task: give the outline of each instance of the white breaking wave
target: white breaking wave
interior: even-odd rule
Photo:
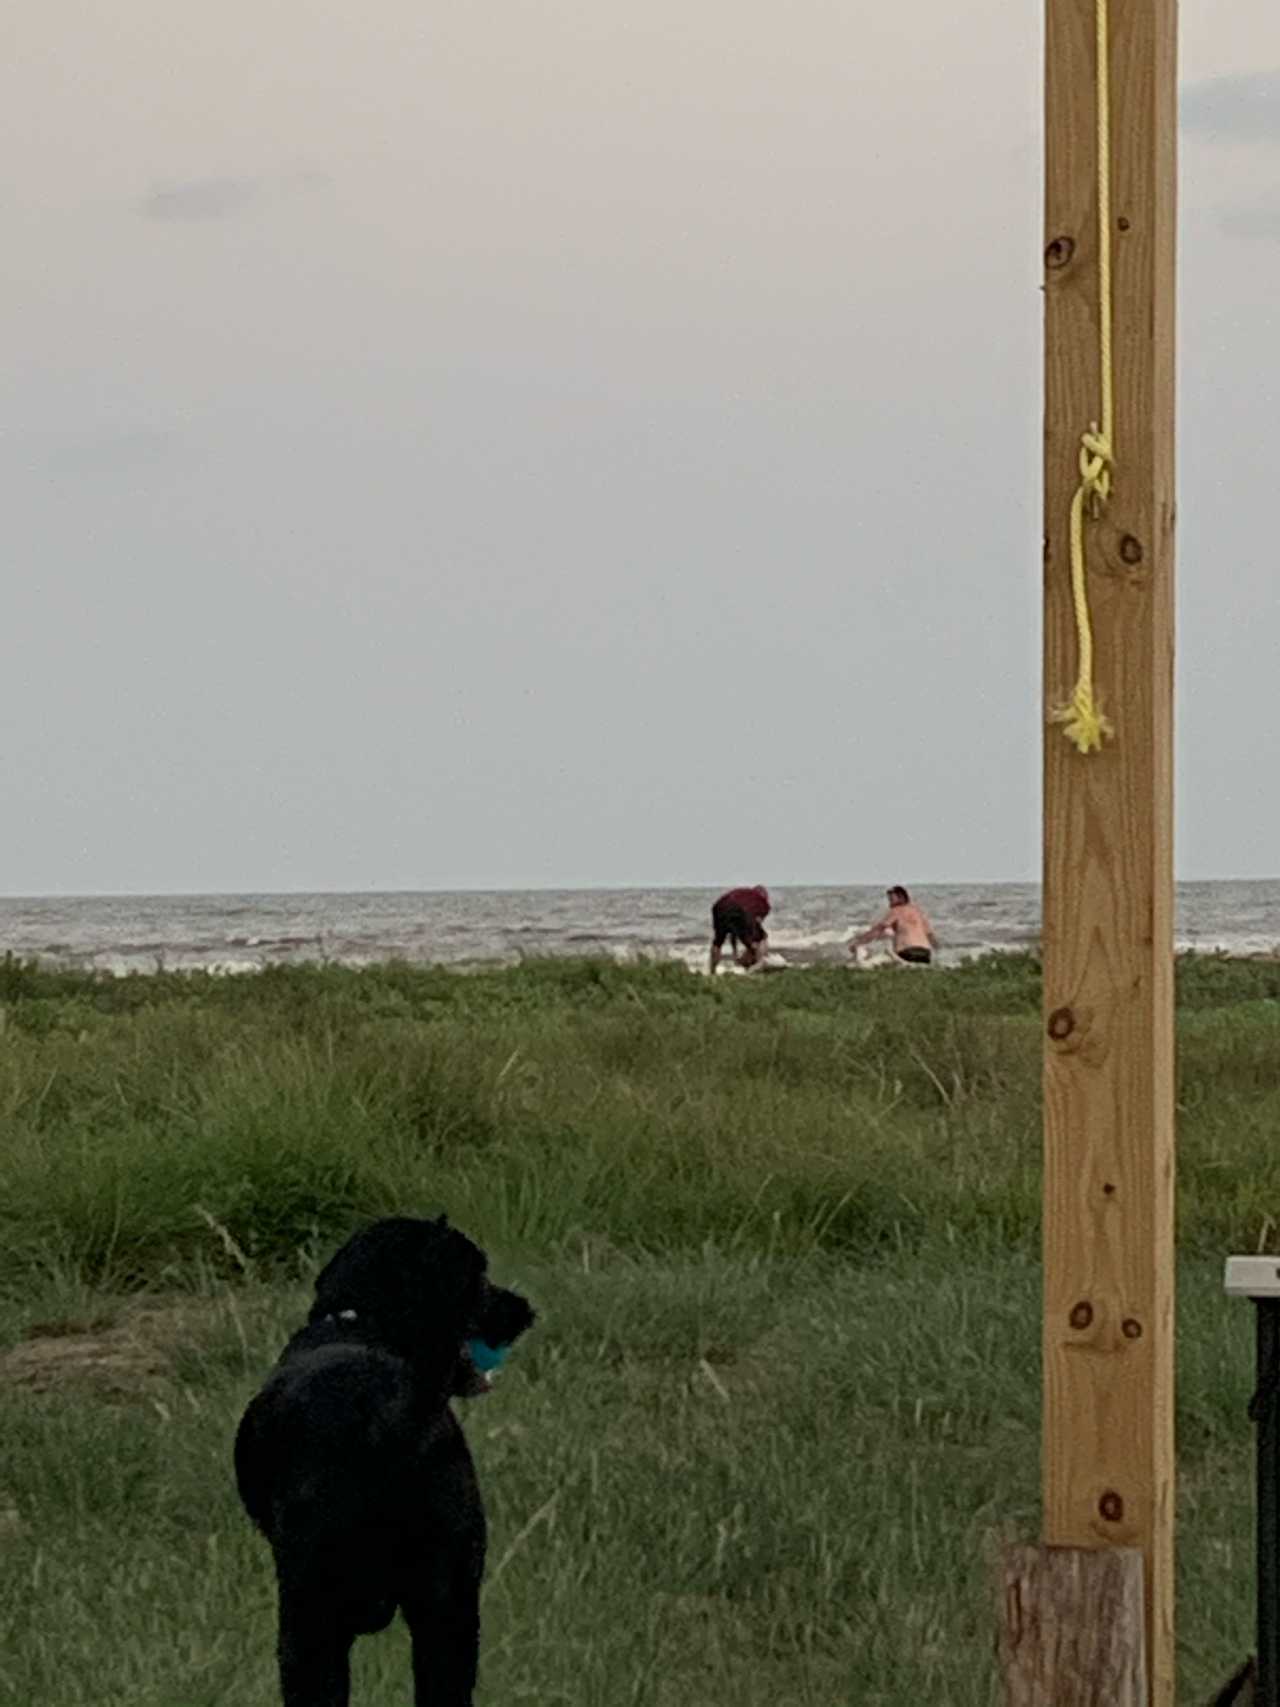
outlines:
[[[769,943],[784,949],[812,951],[835,947],[845,948],[850,938],[866,925],[851,924],[841,927],[805,931],[801,929],[784,927],[768,931]]]

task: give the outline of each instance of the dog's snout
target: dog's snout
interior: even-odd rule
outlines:
[[[530,1327],[534,1320],[534,1312],[526,1299],[511,1290],[489,1286],[480,1306],[477,1323],[478,1336],[493,1345],[509,1344]]]

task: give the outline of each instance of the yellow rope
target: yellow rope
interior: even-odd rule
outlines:
[[[1099,343],[1102,400],[1101,422],[1094,421],[1082,435],[1079,456],[1080,482],[1072,501],[1070,516],[1070,552],[1072,587],[1078,642],[1078,674],[1069,702],[1051,712],[1052,721],[1064,724],[1064,733],[1084,755],[1096,749],[1114,732],[1093,692],[1093,639],[1087,590],[1083,511],[1088,500],[1092,517],[1097,518],[1109,498],[1114,464],[1110,183],[1109,66],[1108,0],[1096,0],[1096,38],[1099,319]]]

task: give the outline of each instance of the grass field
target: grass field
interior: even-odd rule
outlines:
[[[235,1501],[228,1451],[238,1412],[305,1306],[307,1277],[338,1238],[371,1214],[446,1209],[539,1306],[542,1319],[489,1398],[464,1410],[490,1504],[492,1535],[480,1701],[603,1706],[801,1707],[916,1702],[972,1707],[992,1701],[990,1552],[1004,1533],[1035,1533],[1038,1473],[1039,988],[1034,962],[1005,958],[932,974],[813,972],[711,983],[676,968],[562,962],[466,976],[418,968],[290,968],[234,979],[166,974],[112,981],[0,963],[0,1702],[72,1707],[269,1707],[274,1700],[270,1561]],[[1249,1309],[1221,1297],[1221,1256],[1274,1245],[1280,1209],[1280,967],[1205,959],[1180,965],[1180,1643],[1184,1700],[1203,1698],[1250,1646],[1252,1546]],[[405,1701],[406,1656],[396,1633],[358,1647],[357,1707]]]

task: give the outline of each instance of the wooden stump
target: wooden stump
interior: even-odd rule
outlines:
[[[1002,1559],[1003,1612],[997,1647],[1006,1707],[1148,1707],[1142,1553],[1132,1548],[1085,1549],[1021,1544],[1005,1550]]]

